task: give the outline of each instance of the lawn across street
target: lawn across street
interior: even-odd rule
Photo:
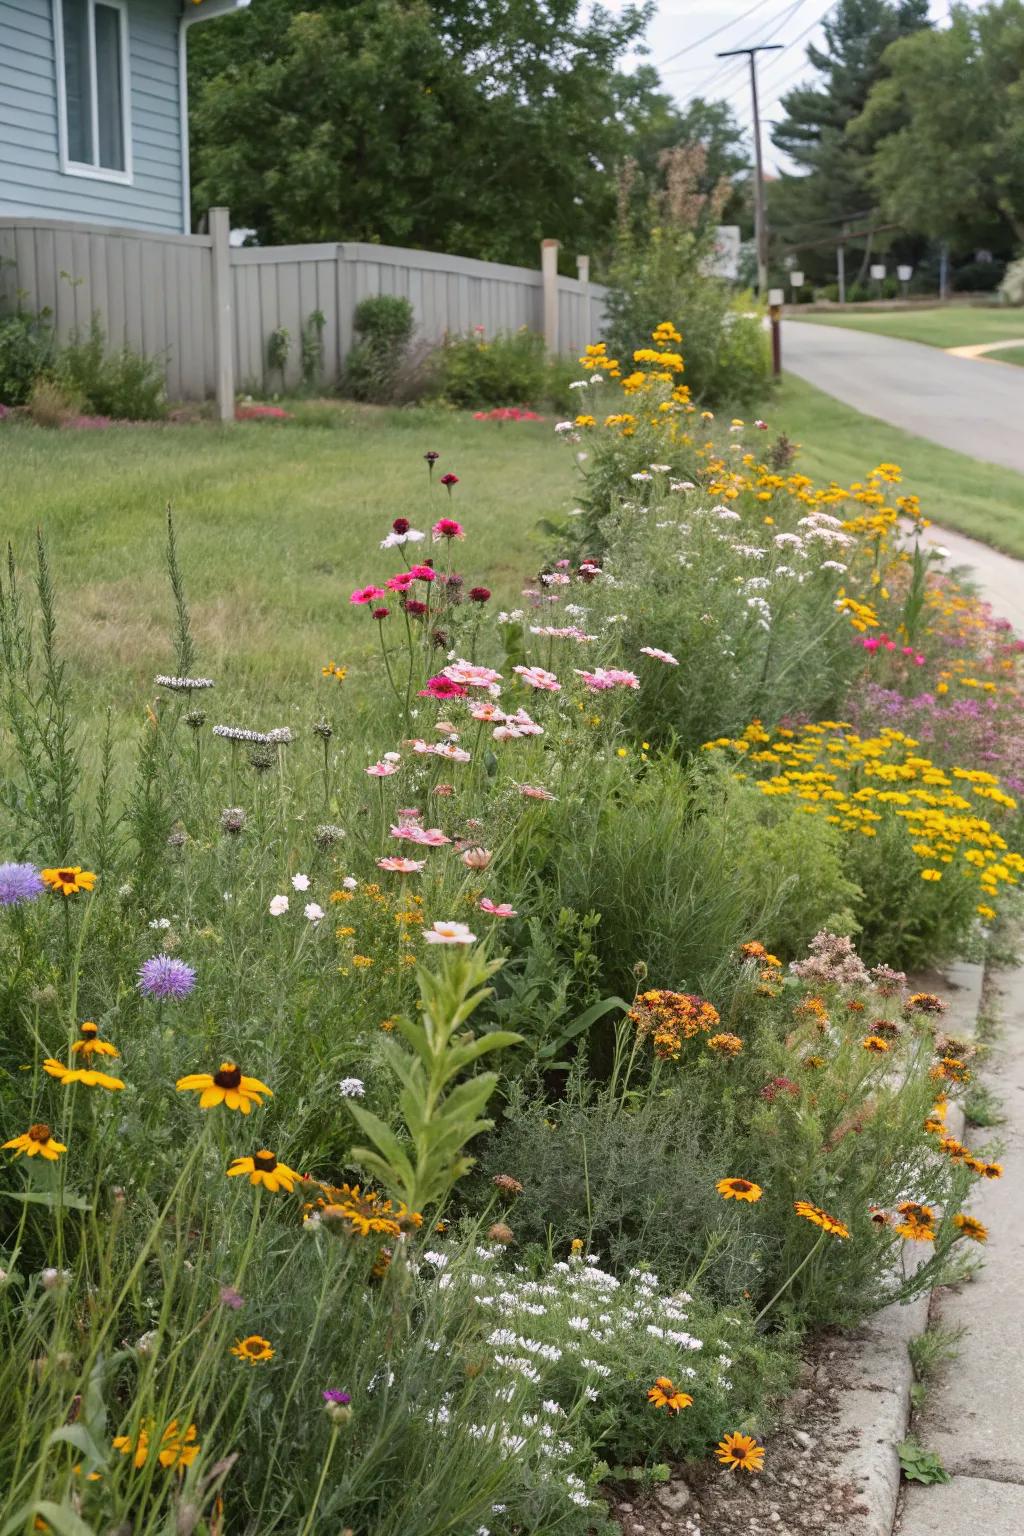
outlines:
[[[1024,339],[1024,309],[1017,308],[968,306],[964,305],[919,309],[877,311],[861,313],[803,314],[793,309],[787,310],[787,319],[801,323],[822,324],[864,331],[922,343],[942,349],[1005,340]]]

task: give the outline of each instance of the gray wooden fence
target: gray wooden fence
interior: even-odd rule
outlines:
[[[209,236],[164,236],[125,229],[52,220],[0,218],[0,309],[51,310],[60,339],[88,327],[93,312],[99,312],[111,347],[125,346],[164,361],[170,398],[199,400],[217,393],[223,415],[230,415],[234,391],[278,389],[282,380],[267,367],[267,344],[271,333],[282,326],[291,337],[285,381],[291,387],[301,378],[301,333],[315,311],[323,316],[323,381],[327,386],[337,378],[353,340],[353,315],[361,298],[394,293],[412,301],[419,337],[430,342],[480,329],[488,336],[525,327],[546,334],[550,348],[571,356],[602,334],[605,289],[587,282],[584,259],[579,280],[549,274],[546,304],[542,271],[428,252],[350,242],[225,250],[227,216],[215,209]]]

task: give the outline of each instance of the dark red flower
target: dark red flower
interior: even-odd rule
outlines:
[[[450,487],[459,483],[459,477],[450,471],[440,477],[440,484]]]
[[[468,596],[471,601],[482,604],[490,600],[492,594],[489,588],[480,586],[470,589]]]
[[[372,612],[372,617],[376,620],[380,621],[386,619],[389,615],[390,610],[386,607],[380,607],[374,609]]]
[[[428,611],[428,605],[416,599],[403,599],[403,607],[408,614],[414,616],[420,616],[425,615]]]
[[[408,532],[411,525],[408,519],[401,517],[393,519],[392,528],[396,534],[402,535]]]
[[[427,463],[431,466],[439,459],[440,455],[437,451],[431,450],[426,452],[423,456]]]

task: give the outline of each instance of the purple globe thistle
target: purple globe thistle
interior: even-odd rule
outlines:
[[[9,906],[18,905],[35,899],[45,890],[40,874],[32,864],[28,863],[5,862],[0,864],[0,906]]]
[[[188,996],[193,989],[196,979],[196,970],[176,957],[159,954],[148,959],[140,966],[138,974],[138,985],[144,995],[161,999],[180,1000]]]

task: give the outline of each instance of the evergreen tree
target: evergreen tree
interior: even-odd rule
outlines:
[[[845,216],[870,212],[876,198],[868,177],[874,144],[862,134],[852,137],[847,128],[862,112],[872,89],[884,72],[883,55],[895,40],[928,27],[928,0],[839,0],[823,22],[824,44],[809,46],[806,56],[821,78],[813,84],[797,86],[781,98],[786,115],[771,131],[772,142],[799,167],[799,174],[786,173],[770,187],[770,220],[775,234],[791,245],[825,239]],[[809,255],[804,265],[813,271],[816,261]]]

